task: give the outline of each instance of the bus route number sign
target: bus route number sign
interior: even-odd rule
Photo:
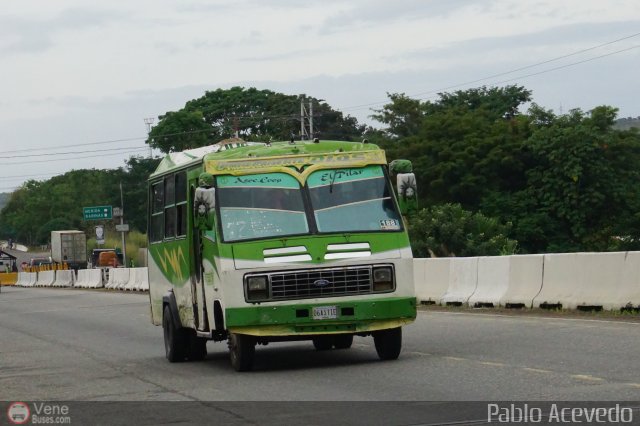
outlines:
[[[112,206],[93,206],[91,207],[83,207],[83,220],[93,220],[112,219]]]

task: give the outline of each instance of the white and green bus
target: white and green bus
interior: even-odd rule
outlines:
[[[163,326],[166,356],[169,361],[199,360],[205,357],[207,340],[228,341],[232,366],[239,371],[252,369],[256,345],[279,341],[310,340],[317,350],[348,349],[355,336],[373,336],[377,354],[381,360],[397,359],[402,343],[401,327],[415,320],[416,313],[411,248],[397,199],[392,189],[389,168],[383,151],[373,144],[335,141],[307,141],[267,143],[249,143],[235,140],[167,155],[149,179],[149,280],[152,323]]]

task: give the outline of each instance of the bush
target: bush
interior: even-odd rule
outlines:
[[[444,204],[421,210],[410,219],[409,230],[414,257],[421,257],[480,256],[506,255],[515,253],[518,242],[507,237],[511,224],[503,225],[497,219],[485,216],[481,213],[474,213],[464,210],[460,204]]]

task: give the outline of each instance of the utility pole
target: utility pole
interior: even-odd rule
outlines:
[[[121,228],[120,226],[121,231],[122,245],[123,261],[124,267],[128,267],[126,255],[126,246],[125,235],[126,233],[124,229],[124,218],[123,220],[124,215],[123,196],[122,184],[120,181],[121,208],[120,222]]]
[[[309,139],[313,141],[314,136],[313,129],[313,99],[310,99],[309,102]]]
[[[155,119],[152,117],[147,117],[149,118],[144,118],[144,123],[146,124],[147,128],[147,135],[149,138],[150,131]],[[150,143],[149,144],[149,158],[152,158],[152,147]]]
[[[306,126],[305,122],[306,118],[306,113],[304,105],[304,96],[301,96],[300,105],[300,115],[301,129],[300,134],[301,140],[305,140],[306,132]]]

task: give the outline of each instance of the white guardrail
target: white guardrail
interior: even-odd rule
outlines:
[[[613,253],[578,253],[489,257],[414,259],[414,279],[418,301],[423,304],[466,305],[477,307],[521,307],[596,310],[640,309],[640,252],[617,252]]]
[[[640,252],[615,252],[611,253],[575,253],[486,257],[414,259],[414,282],[418,302],[426,304],[457,305],[466,305],[478,307],[509,307],[616,310],[621,309],[640,309]],[[37,273],[19,272],[16,285],[24,287],[54,287],[101,288],[130,291],[149,291],[147,268],[112,268],[108,270],[94,269],[77,271],[77,277],[70,271],[45,271]]]
[[[107,270],[97,269],[78,270],[76,275],[75,271],[71,270],[46,271],[36,272],[19,272],[17,280],[15,285],[22,287],[63,287],[86,288],[102,288],[137,291],[149,291],[148,275],[146,266],[139,268],[111,268]],[[104,279],[106,274],[109,279]]]

